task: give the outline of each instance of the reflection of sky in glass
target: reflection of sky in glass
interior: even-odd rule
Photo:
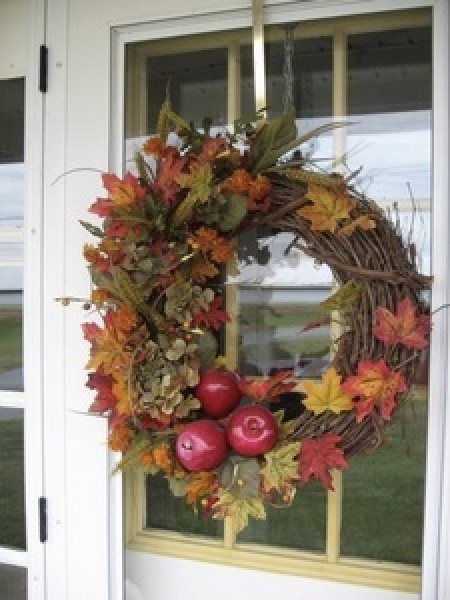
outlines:
[[[17,289],[22,289],[23,257],[23,226],[24,204],[24,164],[0,164],[0,290]]]
[[[431,182],[430,174],[431,154],[431,116],[429,111],[417,111],[413,112],[391,113],[355,116],[356,122],[347,129],[348,165],[351,171],[362,168],[361,174],[356,182],[366,194],[377,201],[410,199],[410,189],[414,199],[429,199]]]
[[[0,164],[0,224],[8,220],[18,221],[22,222],[23,218],[23,196],[24,174],[24,163],[18,164]]]

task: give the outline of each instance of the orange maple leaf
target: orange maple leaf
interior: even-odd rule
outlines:
[[[123,179],[119,179],[116,175],[107,173],[102,174],[103,187],[109,192],[109,200],[114,208],[131,208],[137,201],[142,200],[145,196],[145,189],[140,186],[139,181],[135,176],[128,172],[125,175]]]
[[[205,141],[198,156],[199,160],[205,160],[209,162],[213,162],[217,155],[225,151],[227,147],[226,139],[222,137],[218,137],[216,138],[210,138]]]
[[[149,154],[154,156],[158,158],[162,157],[166,149],[166,145],[163,139],[158,135],[157,135],[148,139],[143,145],[142,149],[145,154]]]
[[[171,474],[173,470],[174,463],[172,451],[167,443],[161,443],[156,446],[153,450],[154,464],[166,473]]]
[[[254,402],[276,402],[281,394],[289,392],[296,387],[296,382],[284,382],[287,378],[292,376],[292,370],[287,371],[281,371],[271,377],[263,379],[255,379],[243,378],[238,380],[238,386],[242,393]]]
[[[211,228],[205,227],[201,227],[195,231],[195,234],[191,235],[187,240],[191,247],[195,249],[199,249],[203,252],[207,252],[213,250],[217,242],[218,236],[217,231]]]
[[[111,431],[108,437],[108,446],[112,451],[121,452],[125,452],[129,445],[133,437],[133,432],[124,424],[117,424]]]
[[[270,181],[265,175],[258,174],[255,179],[250,181],[248,192],[249,198],[253,201],[257,201],[262,199],[270,194],[272,186]]]
[[[232,242],[223,237],[219,237],[215,246],[211,252],[211,257],[215,262],[220,263],[226,263],[233,256],[234,250]]]
[[[129,392],[129,382],[127,378],[122,371],[116,371],[113,375],[114,382],[112,388],[112,390],[116,399],[116,410],[119,415],[130,415],[132,411]]]
[[[422,349],[428,345],[428,341],[426,338],[430,330],[430,316],[423,314],[416,316],[416,308],[409,297],[408,297],[398,303],[395,314],[383,307],[378,307],[375,312],[377,322],[373,329],[374,336],[379,340],[390,346],[401,344],[408,348]]]
[[[204,283],[208,279],[216,276],[219,272],[215,265],[202,256],[195,260],[193,262],[191,270],[191,277],[195,282],[200,283]]]
[[[249,173],[243,169],[236,169],[232,174],[232,175],[225,179],[221,185],[221,191],[226,192],[234,192],[234,193],[246,195],[248,191],[251,184],[251,177]]]
[[[335,232],[339,221],[350,218],[350,211],[355,207],[356,203],[354,199],[348,193],[344,187],[328,188],[314,184],[309,184],[306,196],[313,204],[302,207],[297,211],[300,216],[310,221],[312,230],[317,231],[326,231]]]
[[[405,379],[401,373],[390,370],[383,359],[376,361],[367,360],[358,362],[357,374],[349,377],[341,384],[341,388],[344,392],[357,399],[355,403],[356,413],[356,421],[360,422],[377,407],[382,418],[386,420],[390,419],[392,412],[396,405],[395,398],[398,393],[406,391],[407,387]]]
[[[336,444],[341,440],[341,436],[332,433],[328,433],[316,439],[306,438],[302,440],[299,455],[299,479],[301,483],[307,483],[312,475],[318,478],[326,489],[333,490],[332,481],[330,470],[334,468],[341,469],[348,467],[343,451]]]
[[[134,314],[125,307],[122,308],[117,310],[108,310],[103,317],[104,328],[94,323],[83,323],[82,328],[85,339],[91,343],[90,358],[85,368],[89,370],[97,370],[101,367],[103,374],[114,374],[117,370],[128,369],[133,354],[126,348],[129,332],[133,326],[134,320]]]
[[[190,246],[195,250],[199,250],[205,255],[209,253],[212,260],[218,263],[223,263],[228,261],[233,255],[233,245],[231,241],[226,238],[219,235],[216,230],[206,227],[201,227],[187,239]]]
[[[195,506],[199,499],[209,495],[216,478],[215,474],[208,471],[196,473],[186,486],[186,502],[191,505]]]

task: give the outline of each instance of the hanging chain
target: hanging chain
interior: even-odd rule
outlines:
[[[291,106],[294,107],[294,73],[293,69],[294,49],[294,32],[295,26],[291,25],[287,25],[285,28],[284,53],[283,75],[285,84],[285,92],[283,100],[283,113]]]

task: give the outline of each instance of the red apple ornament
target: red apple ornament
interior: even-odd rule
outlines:
[[[278,439],[278,426],[276,420],[273,415],[265,406],[251,404],[243,406],[237,408],[231,416],[227,424],[227,436],[229,444],[234,451],[243,456],[255,457],[268,451],[275,445]]]
[[[195,472],[200,471],[205,471],[217,468],[225,458],[228,452],[228,446],[225,431],[220,425],[210,420],[205,419],[188,423],[179,434],[176,441],[176,455],[179,462],[186,470]]]
[[[195,394],[199,401],[205,414],[213,418],[220,419],[225,417],[231,413],[239,403],[242,395],[237,382],[237,376],[233,373],[225,369],[210,369],[201,373],[199,382],[195,389]]]

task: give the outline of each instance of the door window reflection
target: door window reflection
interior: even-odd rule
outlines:
[[[24,79],[0,80],[0,129],[1,133],[0,150],[0,390],[23,391],[22,346],[22,304],[23,282],[23,233],[24,197]]]

